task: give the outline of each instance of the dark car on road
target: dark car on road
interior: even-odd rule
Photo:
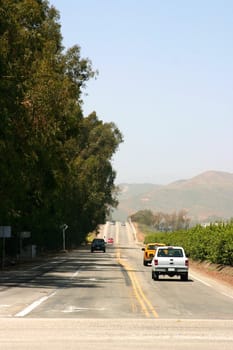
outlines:
[[[95,240],[94,238],[91,244],[91,252],[97,251],[101,251],[105,252],[106,248],[104,239],[99,238],[95,238]]]

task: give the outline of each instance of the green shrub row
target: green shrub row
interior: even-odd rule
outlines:
[[[146,234],[144,243],[155,242],[162,242],[168,245],[176,245],[183,246],[187,254],[191,259],[201,261],[208,261],[213,263],[233,266],[233,221],[226,223],[212,224],[212,225],[205,227],[198,225],[187,230],[182,230],[174,232],[152,232],[151,229],[142,228],[145,234]]]

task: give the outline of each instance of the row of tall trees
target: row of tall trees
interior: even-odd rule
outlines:
[[[190,219],[187,215],[187,211],[183,209],[177,212],[175,211],[171,213],[157,212],[151,212],[153,211],[146,209],[148,210],[141,210],[132,215],[131,216],[131,220],[151,227],[159,231],[173,231],[181,229],[186,229],[189,227]]]
[[[87,233],[95,229],[99,223],[103,222],[110,208],[117,204],[114,181],[116,175],[111,163],[112,157],[123,140],[121,133],[114,123],[103,123],[94,112],[84,118],[82,108],[82,94],[88,80],[95,77],[97,72],[93,70],[91,60],[81,57],[80,47],[77,45],[65,51],[63,47],[59,21],[59,12],[45,0],[0,0],[0,199],[0,225],[11,225],[14,234],[21,231],[31,231],[34,243],[50,247],[60,246],[59,237],[60,225],[66,223],[69,227],[68,235],[70,244],[80,243]]]

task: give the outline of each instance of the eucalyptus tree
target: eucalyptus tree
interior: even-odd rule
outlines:
[[[104,123],[98,119],[95,113],[85,118],[82,111],[82,93],[87,81],[98,73],[93,70],[90,59],[81,57],[81,50],[78,44],[65,51],[63,47],[59,21],[59,12],[45,0],[0,0],[0,112],[0,195],[3,204],[0,208],[0,224],[12,224],[16,230],[29,229],[37,233],[37,240],[41,242],[53,241],[53,231],[55,235],[61,223],[67,222],[72,229],[74,241],[79,241],[90,229],[94,229],[100,221],[104,220],[109,207],[117,203],[113,195],[115,174],[111,164],[111,159],[122,139],[121,133],[113,123]]]
[[[72,168],[74,173],[74,178],[78,194],[76,198],[77,203],[73,207],[77,209],[83,225],[82,231],[87,232],[92,230],[96,227],[98,223],[103,223],[111,207],[115,207],[118,203],[116,197],[114,196],[115,186],[114,182],[116,174],[112,167],[111,160],[112,156],[117,150],[119,145],[123,140],[122,135],[114,123],[104,123],[98,119],[96,113],[94,112],[87,117],[83,119],[82,128],[83,126],[82,135],[81,147],[73,160]]]

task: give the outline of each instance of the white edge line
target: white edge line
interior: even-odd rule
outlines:
[[[190,277],[191,276],[195,279],[209,287],[213,287],[211,285],[201,279],[198,278],[194,275],[190,273]]]
[[[195,279],[207,286],[211,288],[213,288],[213,287],[212,285],[208,283],[203,281],[202,279],[198,278],[194,275],[190,273],[190,277],[191,276]],[[232,299],[233,299],[233,296],[229,294],[224,292],[220,292],[221,294]]]
[[[53,296],[58,292],[56,291],[47,296],[45,296],[41,298],[34,302],[23,310],[16,314],[15,315],[14,317],[23,317],[30,313],[30,312],[41,304],[48,299]]]
[[[233,296],[229,295],[229,294],[222,292],[221,294],[228,297],[233,299]]]

